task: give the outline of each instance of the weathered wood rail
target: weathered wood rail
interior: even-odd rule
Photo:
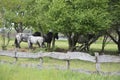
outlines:
[[[81,52],[69,52],[65,53],[55,52],[48,52],[42,53],[44,52],[32,53],[24,52],[10,51],[0,51],[0,56],[6,56],[15,58],[15,62],[16,61],[20,58],[29,58],[40,59],[40,65],[44,64],[43,63],[43,58],[45,57],[49,57],[55,59],[63,60],[66,61],[66,68],[69,69],[70,67],[70,60],[74,60],[75,59],[79,60],[88,61],[92,62],[96,64],[96,72],[100,73],[101,71],[100,64],[103,63],[110,62],[119,63],[120,61],[120,56],[103,55],[99,55],[98,53],[95,53],[95,56],[91,56],[90,54]]]

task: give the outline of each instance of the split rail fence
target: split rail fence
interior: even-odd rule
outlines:
[[[101,72],[101,68],[100,64],[103,63],[113,62],[116,63],[120,63],[120,56],[106,55],[100,55],[97,53],[95,53],[95,56],[91,56],[90,54],[81,52],[69,52],[65,53],[57,52],[47,52],[43,53],[45,52],[32,53],[24,52],[10,51],[0,51],[0,56],[6,56],[15,58],[15,61],[18,61],[19,58],[27,58],[40,59],[40,65],[43,65],[44,59],[42,58],[49,57],[55,59],[66,61],[66,68],[69,69],[70,69],[70,61],[72,60],[76,60],[74,59],[80,60],[92,62],[96,64],[95,69],[96,67],[96,72],[99,72],[97,73]]]

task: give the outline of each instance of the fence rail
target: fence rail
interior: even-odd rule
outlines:
[[[63,60],[66,61],[66,68],[69,69],[70,67],[70,60],[74,60],[75,59],[79,60],[88,61],[92,62],[96,64],[96,71],[98,72],[102,71],[101,70],[100,64],[103,63],[109,62],[113,62],[117,63],[115,62],[119,63],[120,61],[120,56],[105,55],[100,55],[97,53],[95,53],[95,56],[91,56],[90,54],[81,52],[69,52],[65,53],[57,52],[48,52],[42,53],[44,52],[32,53],[24,52],[10,51],[0,51],[0,56],[5,56],[12,57],[16,59],[17,62],[18,58],[31,58],[38,59],[36,58],[40,59],[40,64],[41,66],[43,62],[43,58],[45,57],[49,57],[55,59]]]

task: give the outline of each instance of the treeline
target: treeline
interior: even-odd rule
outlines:
[[[24,31],[24,29],[33,27],[34,30],[42,32],[43,34],[47,32],[49,30],[51,30],[56,33],[57,32],[63,33],[63,34],[67,36],[68,40],[69,48],[69,50],[73,51],[76,50],[76,43],[80,43],[82,44],[79,48],[80,51],[89,51],[90,45],[96,41],[100,36],[104,36],[103,44],[101,53],[102,52],[104,51],[104,47],[108,37],[110,37],[115,43],[118,47],[118,53],[120,53],[120,0],[18,0],[0,0],[0,27],[13,28],[19,33]],[[11,23],[15,23],[13,24],[11,26]]]

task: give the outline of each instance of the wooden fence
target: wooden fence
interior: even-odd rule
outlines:
[[[0,56],[6,56],[15,58],[15,61],[18,61],[18,58],[27,58],[40,59],[40,65],[44,64],[43,63],[43,58],[45,57],[49,57],[55,59],[62,60],[66,61],[66,68],[69,69],[70,69],[70,61],[75,59],[80,60],[92,62],[96,64],[96,72],[99,72],[97,73],[101,72],[101,68],[100,65],[101,63],[112,62],[119,63],[120,61],[120,56],[105,55],[100,55],[97,53],[95,53],[95,56],[91,56],[90,54],[81,52],[69,52],[65,53],[55,52],[48,52],[42,53],[44,52],[32,53],[23,52],[11,51],[0,51]]]

